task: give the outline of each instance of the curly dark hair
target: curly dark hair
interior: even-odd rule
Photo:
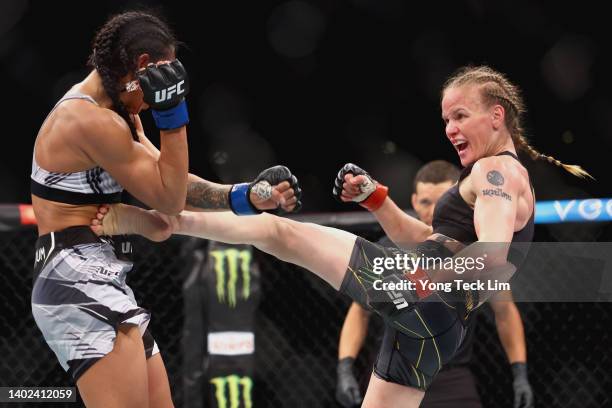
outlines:
[[[92,44],[92,52],[88,61],[89,66],[96,69],[101,77],[105,91],[112,100],[113,108],[128,124],[134,140],[138,140],[136,133],[135,125],[126,108],[119,98],[121,90],[119,79],[132,72],[136,72],[137,60],[139,56],[146,53],[150,55],[152,61],[159,61],[175,51],[177,44],[174,33],[162,19],[151,12],[139,11],[128,11],[113,16],[97,31]]]

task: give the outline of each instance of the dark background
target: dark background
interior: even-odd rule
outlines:
[[[486,63],[504,72],[525,90],[528,135],[536,149],[568,163],[582,164],[598,181],[581,181],[548,164],[527,161],[539,200],[549,199],[611,196],[612,178],[608,163],[612,144],[612,95],[609,18],[601,3],[506,1],[403,2],[398,0],[214,1],[144,2],[161,9],[186,46],[179,53],[192,78],[189,137],[191,171],[208,179],[230,183],[252,179],[261,169],[279,162],[290,166],[303,183],[305,212],[356,209],[333,202],[330,192],[335,173],[347,161],[356,162],[391,187],[391,196],[408,207],[412,176],[423,162],[441,158],[459,163],[453,148],[446,140],[439,110],[439,89],[445,78],[462,64]],[[70,86],[87,75],[85,64],[94,32],[111,14],[138,5],[128,1],[36,1],[0,0],[0,113],[3,145],[0,149],[0,203],[29,202],[29,178],[34,138],[47,112]],[[314,397],[333,403],[337,334],[348,303],[310,275],[269,259],[266,301],[259,309],[269,324],[259,324],[257,400],[269,398],[268,406],[299,406]],[[519,304],[525,323],[531,378],[538,406],[601,407],[609,405],[610,329],[609,304],[523,304]],[[5,300],[0,322],[3,385],[14,385],[26,377],[28,385],[71,384],[34,326],[29,309],[31,250],[35,232],[4,232],[0,240],[0,297]],[[176,257],[178,239],[163,244],[142,246],[142,264],[131,282],[141,303],[155,312],[151,327],[163,350],[178,407],[183,400],[181,369],[182,310],[183,256]],[[489,314],[483,314],[474,362],[486,407],[511,407],[511,378]],[[542,241],[570,241],[611,240],[611,223],[539,225],[535,236]],[[142,114],[148,136],[157,144],[158,136],[148,112]],[[290,348],[279,348],[282,338],[290,335]],[[286,297],[287,284],[298,281]]]
[[[63,93],[87,74],[85,66],[93,34],[109,15],[140,4],[159,7],[186,46],[178,52],[192,79],[193,89],[188,99],[191,118],[189,133],[191,171],[211,180],[229,183],[252,179],[263,168],[278,163],[289,165],[303,183],[305,212],[350,209],[334,202],[330,193],[334,174],[347,161],[358,163],[392,188],[391,196],[407,207],[412,177],[419,165],[429,160],[443,158],[458,163],[453,147],[446,140],[439,110],[439,90],[444,78],[462,64],[487,63],[504,72],[523,88],[528,110],[527,133],[536,148],[567,163],[581,163],[598,181],[581,181],[546,163],[528,163],[539,199],[610,195],[611,177],[606,157],[612,145],[612,116],[610,47],[607,14],[596,4],[522,1],[492,2],[481,0],[446,2],[404,2],[397,0],[233,1],[195,2],[178,1],[137,3],[122,1],[71,2],[3,0],[0,6],[0,68],[3,147],[0,151],[0,202],[29,202],[29,178],[33,141],[46,114]],[[142,113],[148,135],[156,144],[159,137],[148,112]]]

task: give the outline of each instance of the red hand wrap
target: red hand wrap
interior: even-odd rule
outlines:
[[[417,296],[421,299],[429,296],[434,292],[426,288],[424,290],[421,282],[430,281],[429,277],[422,269],[418,268],[414,273],[409,272],[405,273],[405,277],[409,280],[415,284],[415,289]]]
[[[375,191],[365,200],[359,203],[363,207],[371,211],[375,211],[381,207],[388,194],[388,187],[381,184],[377,184]]]

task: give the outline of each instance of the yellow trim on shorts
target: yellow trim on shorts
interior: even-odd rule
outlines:
[[[417,358],[416,366],[418,369],[424,348],[425,340],[424,338],[421,342],[421,347],[418,359]]]
[[[365,294],[367,299],[367,289],[363,283],[363,279],[349,266],[348,268],[350,272],[354,275],[354,277],[362,288],[362,289]]]
[[[419,319],[420,320],[431,337],[438,359],[439,367],[440,370],[442,366],[440,353],[437,344],[433,335],[424,321],[417,309],[415,307],[414,311]]]
[[[362,258],[365,260],[366,266],[371,267],[372,264],[370,260],[367,255],[363,246],[361,246]]]
[[[410,365],[417,379],[418,387],[420,387],[420,380],[419,375],[417,371],[413,365],[411,363]]]
[[[423,339],[424,339],[424,336],[409,329],[397,321],[394,321],[395,324],[399,325],[402,329],[410,332],[417,336],[418,338]]]
[[[443,303],[447,306],[452,309],[456,309],[455,307],[450,305],[436,292],[436,294],[442,302]]]

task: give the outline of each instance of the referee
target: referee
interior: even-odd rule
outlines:
[[[482,406],[476,387],[475,379],[469,368],[473,350],[475,320],[468,328],[466,335],[453,360],[441,370],[426,393],[420,407],[429,408],[481,408]],[[495,315],[496,326],[501,342],[511,366],[513,375],[514,401],[514,408],[533,408],[533,393],[527,378],[526,351],[523,324],[518,310],[512,299],[511,291],[498,293],[498,299],[490,303]],[[339,344],[339,360],[337,370],[337,379],[336,398],[343,407],[359,406],[362,400],[362,395],[352,366],[364,343],[367,333],[370,313],[354,301],[347,314],[341,332]],[[419,219],[431,226],[435,204],[442,194],[455,183],[459,175],[459,168],[441,159],[424,165],[418,172],[414,180],[412,205]],[[379,242],[383,247],[395,246],[385,235]]]

